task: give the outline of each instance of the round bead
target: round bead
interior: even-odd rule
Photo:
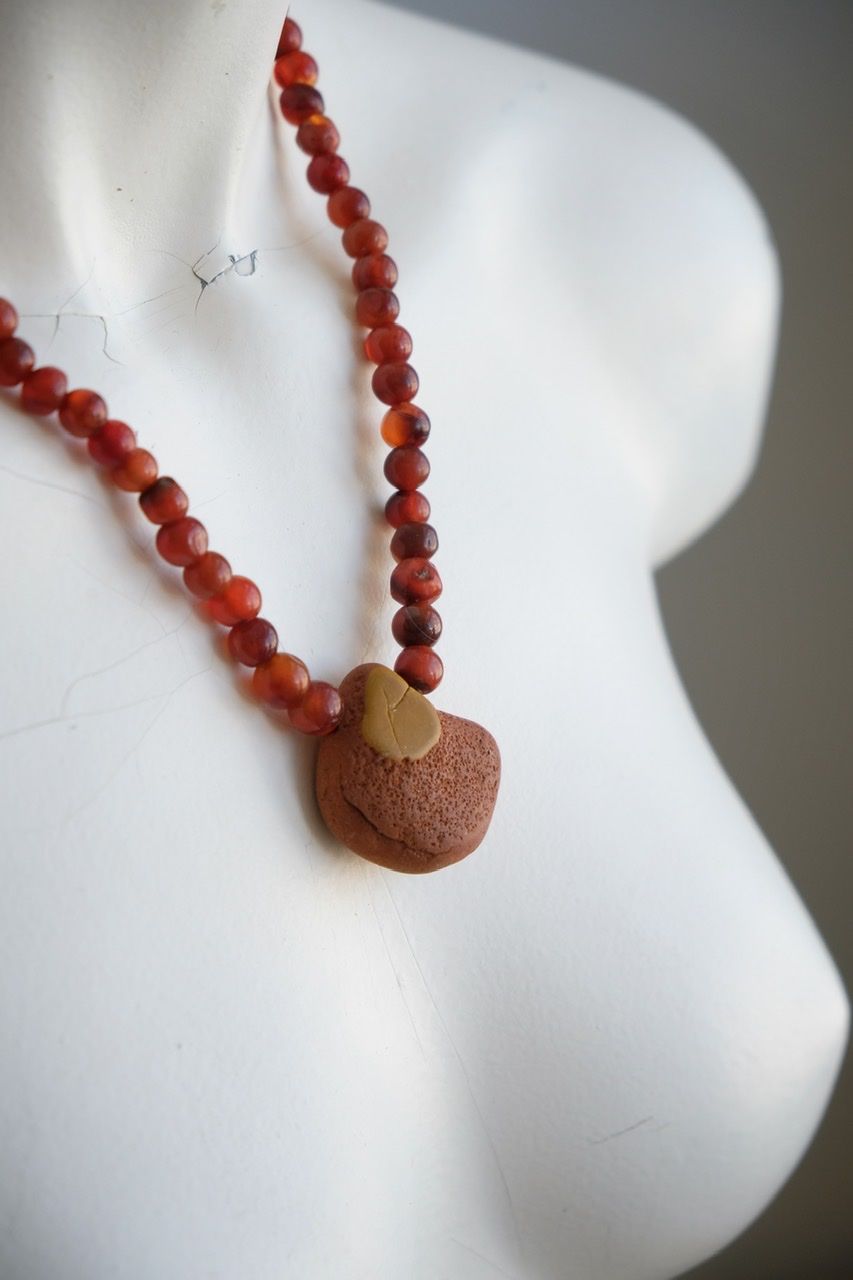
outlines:
[[[309,185],[316,191],[322,194],[329,194],[336,189],[346,185],[350,175],[349,167],[345,160],[336,154],[322,154],[314,157],[309,164],[306,172]]]
[[[410,522],[399,525],[392,538],[390,547],[393,558],[398,561],[415,557],[430,559],[438,549],[438,540],[436,531],[430,524],[423,522]]]
[[[10,337],[16,330],[19,320],[18,314],[14,306],[9,301],[4,298],[0,298],[0,340]]]
[[[318,69],[316,61],[308,54],[301,50],[297,49],[288,52],[276,59],[274,66],[274,76],[278,84],[285,88],[297,84],[315,85],[318,75]]]
[[[396,264],[392,258],[384,254],[369,254],[357,259],[354,264],[352,271],[352,280],[356,290],[362,290],[373,287],[392,288],[398,279],[398,270]]]
[[[125,423],[119,420],[108,420],[88,438],[87,445],[91,457],[101,465],[112,467],[121,464],[136,446],[136,436],[133,430]]]
[[[15,386],[22,382],[33,369],[35,361],[35,356],[31,346],[19,339],[11,336],[0,341],[0,386],[7,387]]]
[[[187,495],[172,477],[160,477],[147,489],[141,493],[139,500],[142,511],[152,523],[163,524],[180,519],[186,514],[189,504]]]
[[[379,254],[384,252],[388,243],[388,234],[385,228],[379,223],[367,217],[363,217],[349,224],[343,232],[342,241],[345,252],[354,259],[370,254]]]
[[[232,576],[232,571],[229,563],[221,554],[208,550],[197,562],[184,568],[183,579],[188,590],[198,598],[206,600],[222,592]]]
[[[387,522],[396,529],[404,523],[426,521],[430,515],[430,504],[427,498],[421,492],[401,491],[391,495],[385,506],[385,515]]]
[[[384,473],[387,480],[398,489],[407,490],[415,490],[425,482],[430,473],[430,464],[425,454],[415,446],[401,446],[389,452],[384,465]]]
[[[329,197],[327,208],[328,216],[333,224],[341,228],[346,228],[355,221],[368,218],[371,208],[369,199],[365,193],[356,187],[344,186],[333,192]]]
[[[111,478],[118,487],[126,491],[141,492],[150,487],[157,478],[158,466],[156,460],[149,451],[138,447],[132,449],[111,472]]]
[[[279,102],[283,117],[292,125],[300,125],[312,116],[320,114],[324,111],[324,101],[320,92],[310,85],[296,84],[284,89],[280,95]]]
[[[442,630],[442,620],[437,611],[430,604],[410,604],[399,609],[392,620],[392,632],[395,639],[400,646],[430,646],[435,644],[440,637]]]
[[[91,436],[93,432],[107,421],[107,406],[102,397],[95,392],[87,389],[74,389],[66,395],[60,408],[59,417],[64,428],[75,437],[84,438]]]
[[[302,31],[298,24],[290,18],[286,18],[283,25],[276,53],[277,59],[285,54],[300,49],[302,42]]]
[[[397,297],[389,288],[367,288],[358,294],[356,305],[356,317],[360,324],[371,328],[392,322],[399,313],[399,301]]]
[[[240,575],[233,575],[220,592],[209,601],[208,606],[211,616],[224,625],[231,626],[242,620],[253,618],[259,613],[262,601],[261,592],[255,583]]]
[[[394,362],[379,365],[374,372],[371,383],[374,394],[384,403],[393,405],[413,399],[419,388],[418,375],[412,366],[407,363]]]
[[[333,731],[341,721],[343,706],[338,690],[328,683],[320,681],[312,681],[299,705],[290,710],[289,715],[292,725],[301,732],[316,736],[323,736]]]
[[[395,362],[405,361],[412,352],[413,344],[411,336],[405,328],[396,323],[375,328],[365,339],[364,350],[368,359],[377,364],[389,361]]]
[[[238,622],[229,632],[227,640],[229,651],[233,659],[245,666],[256,667],[270,659],[276,653],[278,638],[275,627],[265,619],[258,617]]]
[[[26,376],[21,387],[21,404],[26,411],[37,415],[46,416],[57,410],[61,404],[67,388],[67,379],[65,374],[56,367],[45,366],[34,370]]]
[[[429,693],[437,687],[443,676],[443,663],[434,650],[426,646],[415,645],[403,649],[395,662],[394,670],[411,686],[422,693]]]
[[[299,126],[296,136],[297,145],[306,153],[314,156],[322,154],[335,152],[340,144],[340,136],[337,128],[329,118],[321,114],[314,114],[309,117]]]
[[[286,653],[276,653],[256,668],[252,678],[253,691],[259,699],[276,709],[288,709],[298,706],[302,701],[309,687],[310,679],[307,667],[296,656]]]
[[[429,435],[431,426],[429,417],[423,410],[412,404],[403,404],[391,408],[384,415],[380,429],[383,440],[391,447],[410,445],[418,446],[424,443]]]
[[[414,558],[401,561],[394,569],[391,576],[391,596],[400,604],[411,604],[428,602],[438,597],[442,590],[441,579],[432,561],[422,558]]]
[[[197,519],[190,517],[183,517],[160,526],[155,539],[158,552],[169,563],[178,566],[185,566],[193,564],[203,556],[208,546],[208,537],[207,530]]]

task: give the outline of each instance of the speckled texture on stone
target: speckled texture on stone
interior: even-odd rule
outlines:
[[[321,741],[316,769],[316,793],[321,812],[332,833],[343,843],[366,859],[391,869],[412,874],[440,869],[461,859],[478,847],[487,830],[495,804],[500,778],[500,756],[496,742],[481,725],[438,711],[442,732],[437,744],[419,760],[395,760],[381,756],[363,739],[360,730],[366,678],[375,664],[363,664],[348,675],[341,686],[345,714],[337,731]]]

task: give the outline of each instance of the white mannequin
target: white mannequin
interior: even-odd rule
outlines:
[[[672,1277],[725,1244],[761,1210],[805,1150],[830,1093],[847,1029],[843,989],[813,925],[701,735],[675,674],[658,617],[651,568],[709,524],[743,486],[756,452],[778,316],[777,269],[762,217],[738,176],[689,126],[638,95],[562,65],[359,0],[306,0],[297,12],[354,175],[388,227],[432,433],[430,495],[442,545],[445,680],[435,704],[486,724],[501,744],[505,776],[491,833],[471,858],[434,876],[405,878],[361,862],[329,840],[312,802],[313,744],[281,732],[245,700],[173,571],[154,563],[151,528],[59,431],[0,404],[4,602],[2,1003],[3,1276],[99,1280],[360,1280],[604,1280]],[[275,2],[3,0],[0,289],[26,313],[20,331],[76,385],[97,387],[187,490],[216,547],[263,586],[266,614],[318,678],[337,680],[361,660],[393,660],[378,415],[353,323],[347,264],[289,133],[274,134],[265,88],[282,15]],[[202,291],[200,283],[255,249],[258,253]]]

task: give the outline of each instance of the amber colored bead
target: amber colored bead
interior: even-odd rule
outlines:
[[[365,216],[349,224],[342,234],[342,242],[345,252],[353,258],[359,258],[371,254],[382,254],[388,245],[388,234],[383,225]]]
[[[127,491],[141,492],[153,485],[158,473],[158,464],[152,454],[146,450],[138,447],[131,450],[111,472],[111,478],[118,487]]]
[[[95,392],[87,389],[74,389],[66,395],[60,408],[59,417],[64,428],[71,434],[79,438],[91,437],[92,433],[107,421],[107,405],[101,396]]]
[[[189,505],[188,496],[172,477],[160,477],[140,495],[139,501],[142,511],[153,524],[164,524],[179,519],[185,515]]]
[[[333,731],[341,721],[343,706],[338,690],[328,683],[312,680],[300,704],[290,710],[289,715],[292,725],[301,732],[316,736],[323,736]]]
[[[423,410],[412,404],[403,404],[389,409],[383,417],[380,429],[383,440],[392,447],[411,445],[419,446],[425,442],[429,435],[431,426],[429,417]]]
[[[256,617],[236,623],[229,633],[227,640],[229,651],[233,659],[245,666],[256,667],[270,659],[275,654],[278,643],[278,637],[275,627],[265,619]]]
[[[272,707],[283,710],[298,706],[302,701],[309,687],[310,679],[307,667],[296,656],[286,653],[278,652],[257,667],[252,676],[252,690],[258,698]]]
[[[290,18],[286,18],[284,22],[280,36],[276,54],[277,59],[288,53],[300,49],[302,44],[302,31],[298,24]]]
[[[422,693],[429,693],[437,687],[443,676],[443,664],[440,658],[431,648],[421,645],[405,647],[396,660],[394,670],[411,686]]]
[[[371,384],[374,394],[384,403],[393,405],[413,399],[419,388],[418,375],[412,366],[404,362],[393,362],[379,365],[373,373]]]
[[[0,341],[0,386],[9,387],[17,385],[22,382],[33,369],[35,361],[35,355],[31,347],[20,339],[13,337],[8,337]]]
[[[102,466],[117,466],[136,448],[136,436],[133,430],[125,423],[119,420],[108,420],[88,438],[87,447],[92,458]]]
[[[209,612],[217,621],[227,626],[232,626],[240,621],[254,618],[260,611],[262,600],[261,593],[256,584],[247,578],[240,575],[234,575],[227,582],[221,591],[208,602]]]
[[[393,558],[398,561],[415,557],[430,559],[438,549],[438,539],[436,531],[430,524],[423,522],[409,522],[399,526],[392,537],[390,548]]]
[[[295,84],[283,90],[279,98],[280,107],[283,116],[290,124],[298,126],[312,116],[322,114],[324,110],[324,99],[318,90],[312,86],[303,84]]]
[[[312,56],[300,50],[293,50],[276,59],[274,66],[274,77],[278,84],[284,88],[297,84],[315,85],[318,75],[318,67]]]
[[[335,152],[340,144],[340,136],[337,128],[329,118],[321,114],[314,114],[300,124],[296,134],[297,145],[306,153],[314,156],[322,154]]]
[[[360,324],[371,328],[393,322],[399,312],[399,301],[397,297],[389,288],[366,288],[359,293],[356,303],[356,317]]]
[[[431,510],[429,501],[422,493],[415,491],[400,491],[391,495],[385,506],[385,518],[392,527],[397,528],[406,523],[414,523],[428,520]]]
[[[223,591],[233,574],[229,563],[221,554],[211,551],[206,551],[198,561],[184,568],[183,579],[188,590],[198,598],[207,600]]]
[[[368,359],[377,364],[389,361],[396,362],[406,360],[413,350],[413,344],[411,336],[405,328],[397,324],[391,324],[378,327],[368,334],[364,342],[364,351]]]
[[[333,192],[329,197],[327,204],[327,211],[331,222],[342,229],[347,227],[357,220],[366,219],[369,215],[371,207],[369,199],[365,193],[356,187],[344,186]]]
[[[32,414],[44,416],[49,415],[59,408],[67,389],[67,379],[65,374],[56,367],[46,366],[34,370],[27,375],[21,387],[21,402],[24,409]]]
[[[396,264],[392,258],[384,254],[369,254],[356,260],[352,270],[352,280],[356,289],[363,290],[374,287],[392,288],[398,279],[398,270]]]
[[[15,331],[19,321],[19,317],[16,309],[6,298],[0,298],[0,340],[10,337]]]
[[[411,604],[428,602],[438,597],[442,590],[442,583],[439,574],[432,561],[420,557],[403,560],[397,565],[391,574],[391,595],[399,604]]]
[[[309,164],[306,172],[309,185],[320,194],[329,194],[338,188],[346,185],[349,180],[350,172],[347,162],[337,154],[332,153],[314,156]]]
[[[409,604],[399,609],[392,620],[392,632],[395,639],[400,646],[430,646],[436,643],[442,633],[442,620],[437,611],[430,604]]]
[[[392,450],[385,459],[384,472],[386,479],[398,489],[411,490],[419,488],[426,480],[430,473],[430,464],[425,454],[415,446],[400,446]]]
[[[155,541],[158,552],[169,563],[178,566],[188,566],[199,560],[208,549],[208,536],[206,528],[195,518],[185,516],[162,525],[158,530]]]

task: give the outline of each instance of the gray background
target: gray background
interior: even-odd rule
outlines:
[[[853,976],[851,831],[853,827],[851,700],[853,502],[850,496],[853,365],[853,0],[395,0],[406,7],[541,50],[638,88],[670,104],[713,138],[747,178],[769,218],[782,264],[785,297],[779,360],[764,449],[754,478],[744,496],[716,527],[658,575],[659,593],[672,648],[695,707],[724,764],[799,888],[851,988]],[[849,1149],[853,1128],[853,1073],[848,1066],[822,1128],[801,1166],[760,1221],[717,1258],[690,1273],[695,1280],[847,1280],[853,1277],[853,1205]]]

